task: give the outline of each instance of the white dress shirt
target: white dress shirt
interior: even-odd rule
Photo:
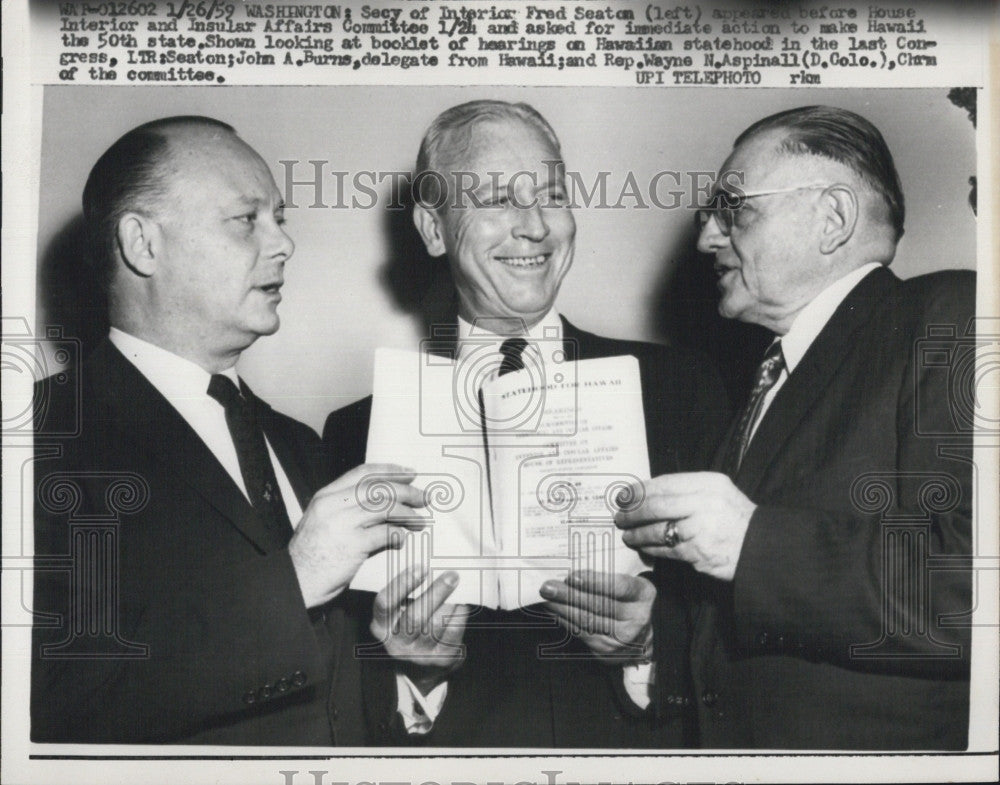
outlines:
[[[401,674],[397,674],[397,687],[399,695],[399,710],[408,732],[417,735],[426,734],[433,728],[433,724],[443,707],[447,694],[447,681],[441,684],[426,696],[422,695],[410,679]],[[457,360],[463,360],[473,353],[481,353],[490,343],[495,356],[491,363],[485,356],[477,359],[495,368],[494,375],[498,372],[503,358],[500,349],[501,343],[513,335],[503,335],[490,331],[489,326],[498,326],[491,319],[477,320],[475,326],[459,316],[458,329]],[[524,334],[517,335],[529,339],[529,344],[524,350],[525,355],[533,356],[536,363],[543,363],[546,356],[552,352],[543,352],[537,341],[562,342],[562,322],[554,308]]]
[[[547,343],[561,343],[563,336],[563,323],[557,312],[553,308],[542,319],[523,334],[513,335],[504,335],[495,333],[489,330],[490,320],[477,320],[474,326],[459,316],[458,321],[459,334],[458,359],[463,359],[475,351],[481,351],[484,343],[495,342],[495,351],[497,355],[497,371],[501,360],[500,345],[509,337],[522,337],[528,340],[528,346],[524,349],[525,355],[532,353],[536,360],[544,363],[547,359],[551,359],[552,352],[542,350]]]
[[[443,705],[446,695],[446,682],[427,696],[422,696],[406,676],[397,676],[400,695],[400,711],[405,721],[409,714],[415,723],[416,732],[429,732]],[[555,309],[551,309],[541,320],[520,336],[530,341],[524,352],[533,354],[534,362],[545,364],[552,361],[553,352],[548,350],[548,345],[561,344],[563,337],[563,323]],[[458,360],[474,352],[482,352],[484,344],[495,342],[496,366],[498,371],[502,358],[500,346],[510,335],[495,334],[489,330],[490,323],[486,320],[479,320],[473,325],[459,316],[458,323]],[[623,682],[626,692],[634,703],[644,709],[650,702],[650,687],[654,682],[655,674],[652,662],[623,666]],[[407,692],[411,695],[415,705],[404,706]]]
[[[112,326],[109,336],[112,343],[168,401],[188,423],[209,449],[249,501],[239,464],[237,453],[226,421],[224,407],[207,393],[211,375],[197,364]],[[293,527],[297,526],[303,514],[294,491],[282,466],[265,436],[268,451],[289,519]],[[233,367],[221,372],[239,386],[239,379]]]
[[[112,343],[174,407],[206,445],[249,501],[236,450],[225,417],[224,407],[207,393],[211,375],[197,364],[112,326],[109,337]],[[399,676],[398,691],[398,707],[408,732],[420,734],[430,730],[431,724],[424,713],[431,710],[435,700],[439,711],[444,699],[445,683],[424,698],[408,679]],[[294,529],[300,521],[303,513],[286,474],[265,435],[265,441],[289,519]],[[239,379],[233,367],[220,372],[239,386]]]
[[[799,312],[785,335],[780,336],[784,367],[777,381],[765,395],[761,410],[751,431],[751,441],[759,425],[778,392],[802,359],[814,341],[847,296],[863,278],[883,265],[877,262],[872,262],[855,269],[826,288]]]

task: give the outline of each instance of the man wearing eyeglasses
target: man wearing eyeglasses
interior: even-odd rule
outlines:
[[[660,558],[689,562],[702,577],[693,600],[695,625],[692,659],[702,746],[736,748],[965,749],[968,737],[971,582],[971,426],[961,421],[959,402],[974,399],[957,370],[975,358],[966,331],[974,314],[974,272],[940,272],[902,281],[888,270],[905,224],[903,194],[890,152],[878,130],[861,116],[839,109],[819,106],[790,110],[758,121],[738,137],[702,218],[698,249],[714,256],[722,316],[762,325],[774,333],[743,411],[736,417],[709,473],[663,475],[644,484],[645,503],[617,517],[628,543]]]

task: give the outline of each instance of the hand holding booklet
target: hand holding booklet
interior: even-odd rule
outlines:
[[[406,567],[419,562],[430,566],[429,581],[445,570],[457,571],[461,579],[449,601],[509,609],[540,602],[539,588],[547,579],[563,579],[572,568],[636,574],[645,568],[639,554],[625,546],[612,520],[622,491],[649,476],[639,365],[632,356],[529,365],[523,370],[491,378],[471,363],[423,352],[381,349],[376,352],[373,404],[365,460],[409,465],[419,473],[413,485],[424,489],[427,508],[416,512],[428,521],[425,529],[408,534],[401,550],[385,550],[368,559],[352,581],[352,588],[379,591]]]

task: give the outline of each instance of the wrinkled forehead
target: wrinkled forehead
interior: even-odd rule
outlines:
[[[498,172],[508,177],[517,172],[523,171],[547,173],[562,166],[560,154],[542,131],[528,122],[513,118],[482,120],[446,133],[441,140],[435,168],[448,178],[456,172],[470,172],[479,173]]]

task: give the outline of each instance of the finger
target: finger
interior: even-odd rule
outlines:
[[[676,520],[688,517],[696,514],[705,508],[706,494],[700,493],[694,493],[647,497],[635,510],[621,511],[615,514],[615,523],[618,528],[626,530],[646,525],[652,522],[663,521],[670,519]]]
[[[683,561],[675,549],[671,549],[664,546],[651,546],[641,548],[642,553],[648,556],[656,558],[665,558],[679,561]]]
[[[655,592],[655,588],[647,579],[622,573],[611,573],[588,569],[571,571],[566,580],[567,585],[587,592],[602,594],[613,599],[623,602],[634,602],[647,599]]]
[[[362,547],[369,556],[384,550],[398,550],[404,547],[411,534],[410,527],[383,523],[383,524],[369,527],[362,530]]]
[[[396,616],[403,604],[412,592],[424,582],[428,568],[422,564],[415,564],[405,569],[390,581],[388,585],[375,595],[373,609],[373,616],[384,623]]]
[[[382,480],[362,483],[351,489],[345,489],[341,491],[345,502],[355,503],[369,514],[372,522],[384,520],[394,514],[401,518],[415,518],[410,508],[419,508],[425,506],[424,493],[411,485]]]
[[[329,491],[333,492],[354,487],[360,482],[365,480],[386,479],[401,483],[411,483],[416,476],[416,471],[411,468],[396,464],[386,463],[366,463],[355,467],[331,482],[317,493],[323,493]]]
[[[599,593],[593,593],[556,581],[548,581],[540,588],[540,594],[550,602],[546,603],[560,607],[572,608],[598,616],[609,618],[616,618],[620,615],[625,615],[625,610],[616,608],[619,603],[607,596]]]
[[[447,571],[436,578],[428,589],[406,606],[397,621],[398,628],[411,635],[429,629],[430,622],[432,617],[454,591],[460,581],[457,573],[453,571]]]
[[[420,530],[426,527],[427,524],[433,521],[433,516],[428,512],[423,512],[413,507],[403,503],[397,502],[376,523],[383,520],[398,526],[404,526],[413,530]]]
[[[590,635],[613,635],[614,627],[614,619],[572,606],[559,603],[547,602],[542,605],[549,610],[567,629],[575,635],[585,634]]]
[[[631,483],[625,488],[619,491],[614,500],[615,504],[621,509],[630,509],[636,506],[643,499],[647,496],[646,482],[639,482]]]
[[[639,647],[617,640],[613,635],[588,633],[579,629],[571,623],[561,618],[556,617],[557,622],[572,635],[579,637],[593,654],[599,657],[610,655],[622,654],[621,660],[633,659],[642,651]]]
[[[447,625],[450,630],[455,630],[464,631],[468,620],[472,616],[473,610],[473,606],[466,604],[451,605],[447,620]]]
[[[566,615],[562,612],[563,608],[573,608],[579,613],[587,613],[597,618],[623,621],[635,618],[637,614],[637,604],[621,602],[600,594],[591,594],[569,587],[567,592],[561,592],[549,599],[547,604],[557,608],[560,615]],[[543,590],[543,596],[549,597]]]
[[[641,652],[640,647],[623,643],[610,636],[602,635],[587,636],[584,640],[588,648],[596,655],[613,655],[620,654],[623,664],[635,657],[635,652]]]
[[[688,518],[671,521],[667,520],[659,521],[640,527],[627,530],[622,533],[622,541],[631,548],[644,548],[648,546],[666,546],[668,532],[671,528],[676,534],[679,543],[690,540],[696,533],[698,526],[697,522]]]
[[[467,620],[470,614],[469,606],[462,605],[450,606],[446,604],[433,617],[432,622],[435,640],[446,646],[454,646],[460,644],[464,635]]]
[[[643,484],[635,505],[619,510],[615,515],[615,523],[620,528],[630,528],[659,519],[684,517],[692,508],[692,503],[703,499],[707,495],[714,495],[722,492],[733,485],[726,475],[714,472],[697,472],[662,475]]]
[[[672,549],[662,545],[642,548],[642,553],[659,558],[668,558],[677,561],[682,561],[695,564],[699,557],[697,550],[693,548],[691,542],[681,542]]]

